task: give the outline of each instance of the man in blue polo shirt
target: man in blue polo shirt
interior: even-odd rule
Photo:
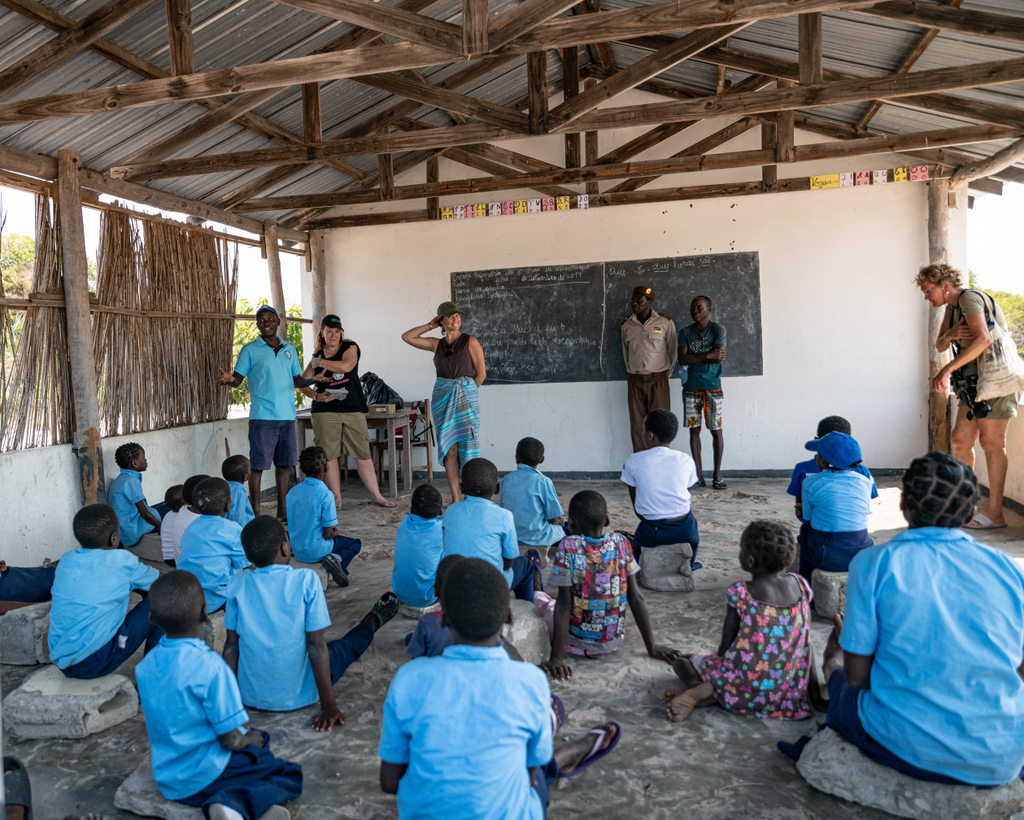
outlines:
[[[279,520],[286,521],[286,494],[289,484],[290,468],[297,464],[294,390],[328,380],[328,375],[305,379],[300,376],[303,367],[295,347],[277,335],[280,322],[276,309],[264,304],[256,312],[256,324],[261,336],[241,349],[234,372],[230,374],[221,367],[218,384],[235,388],[248,378],[251,399],[249,433],[251,471],[249,481],[250,498],[254,514],[259,516],[262,473],[274,463],[275,467]]]

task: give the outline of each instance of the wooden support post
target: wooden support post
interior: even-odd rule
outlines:
[[[488,50],[489,0],[463,0],[462,9],[462,16],[463,52],[467,57],[485,54]]]
[[[283,338],[287,339],[287,306],[285,301],[278,241],[278,227],[276,219],[267,219],[264,224],[264,243],[267,254],[267,263],[271,289],[272,305],[279,314],[281,334]]]
[[[193,42],[191,0],[166,0],[166,9],[168,33],[169,53],[172,75],[178,76],[191,74],[195,73],[195,64]]]
[[[592,165],[596,164],[600,156],[599,145],[599,131],[586,131],[584,141],[586,166]],[[598,181],[591,181],[586,184],[586,191],[589,196],[596,196],[601,192]],[[596,79],[587,79],[584,86],[588,90],[597,85]]]
[[[928,433],[929,449],[950,452],[951,416],[950,398],[946,393],[933,391],[931,387],[931,381],[943,366],[943,354],[936,349],[935,341],[942,328],[945,312],[944,308],[930,310],[925,342],[927,347],[929,365],[928,388],[929,394],[929,422]],[[928,182],[928,238],[930,263],[946,262],[948,257],[950,194],[956,195],[947,179],[935,179]]]
[[[777,124],[773,121],[763,120],[761,124],[761,149],[775,152],[777,148]],[[773,191],[777,188],[778,176],[778,169],[776,164],[762,166],[762,187],[765,192]]]
[[[322,125],[319,82],[302,84],[303,135],[305,143],[316,143],[322,141]]]
[[[439,157],[436,155],[427,159],[426,164],[426,180],[428,184],[439,182]],[[439,197],[429,197],[426,204],[427,210],[427,219],[436,220],[440,219]]]
[[[548,127],[548,95],[547,72],[547,51],[540,52],[531,52],[528,56],[528,89],[529,111],[529,128],[531,134],[545,134]]]
[[[799,38],[799,73],[801,85],[816,85],[823,82],[822,16],[822,12],[798,14]]]
[[[394,199],[395,194],[394,168],[392,155],[389,153],[380,153],[377,155],[380,198],[383,201]],[[386,135],[390,132],[390,128],[385,128],[378,131],[378,135]]]
[[[563,79],[563,100],[567,101],[579,96],[579,72],[578,49],[575,45],[562,49]],[[565,168],[581,167],[580,137],[578,133],[565,135]]]
[[[310,235],[310,241],[309,245],[312,265],[311,272],[311,286],[312,314],[314,334],[319,333],[321,320],[327,314],[326,299],[326,277],[325,238],[323,230],[311,230]]]
[[[106,494],[100,433],[100,418],[94,368],[86,252],[82,211],[82,195],[79,173],[82,164],[79,152],[60,150],[58,157],[58,199],[61,254],[71,377],[75,414],[73,446],[77,456],[83,505],[106,502]]]
[[[776,117],[776,162],[781,163],[789,163],[794,161],[795,139],[794,131],[795,115],[795,110],[779,111]],[[789,88],[795,85],[791,80],[779,79],[777,83],[779,89]]]

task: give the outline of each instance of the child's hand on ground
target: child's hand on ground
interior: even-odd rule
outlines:
[[[554,679],[560,681],[569,681],[572,677],[572,670],[566,663],[564,657],[557,658],[553,656],[548,661],[542,664],[542,668]]]
[[[648,651],[649,657],[659,660],[665,661],[672,664],[681,654],[678,650],[670,647],[658,645],[653,645]]]
[[[335,722],[339,727],[344,725],[345,721],[343,713],[335,706],[324,708],[319,715],[313,721],[312,725],[315,731],[320,732],[330,732]]]

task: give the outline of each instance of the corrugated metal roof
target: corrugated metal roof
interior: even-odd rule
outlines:
[[[268,0],[194,0],[192,6],[194,47],[198,72],[306,55],[350,31],[354,27]],[[78,149],[89,167],[106,168],[198,120],[208,112],[196,104],[158,106],[0,128],[0,143],[52,155],[62,148]],[[919,27],[846,12],[825,12],[823,27],[824,68],[854,76],[879,76],[895,71],[924,31]],[[135,82],[139,76],[86,49],[20,90],[9,99],[21,99]],[[395,104],[395,97],[350,80],[321,83],[321,110],[325,138],[333,138]],[[951,32],[941,32],[912,70],[922,70],[1024,56],[1024,46]],[[154,2],[108,35],[106,39],[169,72],[165,4]],[[798,60],[798,37],[796,17],[760,21],[732,37],[727,44],[731,49],[793,62]],[[10,65],[53,38],[53,32],[3,8],[0,12],[0,67]],[[897,133],[952,127],[972,122],[892,103],[883,105],[870,124],[871,131]],[[526,59],[521,57],[460,90],[475,97],[507,105],[520,100],[526,90]],[[263,175],[267,168],[155,181],[153,186],[197,199],[216,191],[219,196]],[[275,144],[233,122],[179,151],[176,158],[263,149]],[[326,166],[316,165],[296,172],[259,194],[267,196],[338,190],[351,183],[352,178]],[[301,90],[289,87],[253,112],[298,136],[302,130]],[[660,79],[709,92],[716,88],[717,68],[693,59],[663,72]],[[1024,107],[1024,82],[956,91],[954,96],[1020,109]],[[839,124],[855,125],[871,103],[810,108],[807,113]],[[106,0],[47,0],[46,6],[76,21],[102,6]],[[1024,17],[1023,0],[966,0],[961,8]],[[624,68],[651,52],[623,44],[608,45],[616,68]],[[425,15],[454,23],[461,23],[461,0],[442,0]],[[421,72],[433,84],[466,67],[464,63],[423,68]],[[451,122],[445,113],[424,105],[412,117],[442,127]],[[605,12],[648,5],[638,0],[601,0]],[[376,157],[349,157],[346,162],[368,174],[376,171]],[[1000,149],[1000,143],[957,148],[964,153],[986,156]],[[518,4],[518,0],[491,0],[492,19]],[[549,53],[549,80],[560,80],[561,64],[554,52]],[[747,75],[730,69],[726,76],[735,83]],[[582,48],[581,63],[589,62],[589,49]],[[381,0],[394,6],[399,0]]]

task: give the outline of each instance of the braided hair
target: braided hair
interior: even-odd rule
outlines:
[[[933,451],[922,457],[913,460],[903,476],[902,510],[911,528],[931,526],[952,529],[959,527],[968,522],[973,514],[975,505],[979,498],[978,482],[975,474],[968,466],[949,455],[938,451]]]
[[[750,555],[754,556],[759,567],[767,573],[776,573],[783,571],[792,563],[797,553],[797,543],[789,527],[777,521],[769,520],[755,520],[746,527],[741,536],[741,543]]]

